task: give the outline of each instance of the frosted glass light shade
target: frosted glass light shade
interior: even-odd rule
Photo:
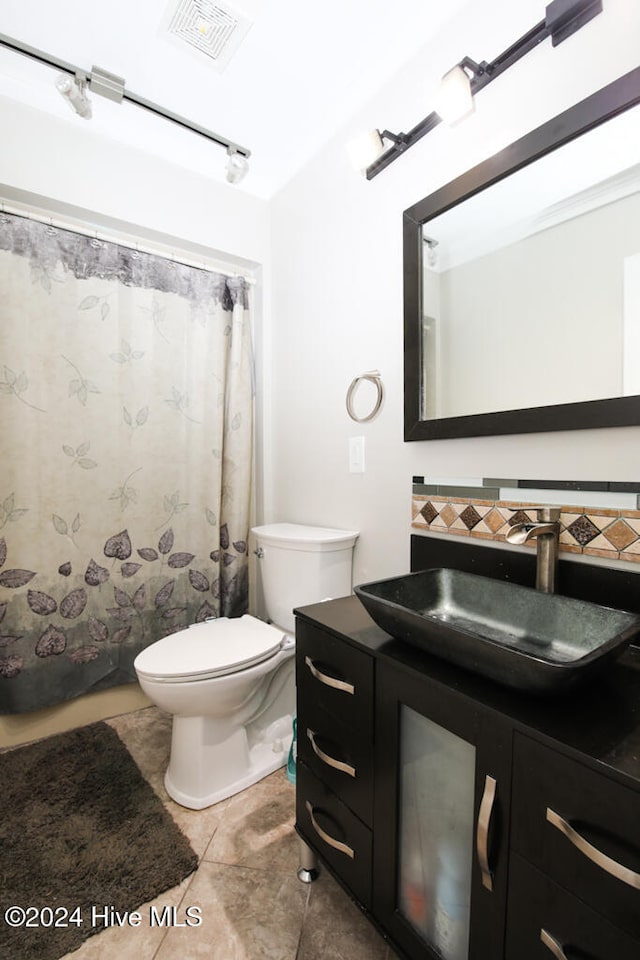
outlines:
[[[471,90],[471,84],[469,76],[461,66],[457,65],[443,76],[438,93],[435,107],[435,111],[446,124],[454,124],[474,110],[474,100]]]
[[[363,171],[380,156],[383,151],[383,143],[381,133],[376,129],[362,134],[351,140],[347,146],[347,152],[354,168],[358,170]]]

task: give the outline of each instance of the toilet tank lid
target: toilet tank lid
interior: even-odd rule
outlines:
[[[258,543],[264,543],[273,545],[286,546],[291,549],[317,551],[342,549],[352,547],[360,534],[355,531],[283,522],[254,527],[252,531]]]
[[[248,615],[237,618],[220,618],[197,623],[157,641],[141,651],[135,659],[135,668],[140,675],[152,678],[185,678],[226,673],[259,663],[276,653],[286,635],[284,631]]]

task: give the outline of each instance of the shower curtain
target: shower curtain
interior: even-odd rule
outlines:
[[[241,615],[247,608],[253,393],[251,342],[247,282],[10,214],[0,215],[0,714],[29,711],[134,679],[133,658],[147,645],[194,622],[211,617]]]

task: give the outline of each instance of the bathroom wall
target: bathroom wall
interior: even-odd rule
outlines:
[[[285,519],[348,527],[362,531],[355,556],[356,583],[409,569],[409,496],[411,476],[513,476],[562,479],[636,479],[640,473],[640,427],[403,444],[402,245],[402,210],[517,138],[639,64],[637,37],[640,33],[640,5],[634,0],[605,0],[603,13],[556,49],[546,40],[476,98],[476,112],[455,128],[438,127],[370,183],[350,169],[344,146],[354,134],[375,127],[406,131],[431,111],[438,78],[465,55],[490,61],[544,17],[544,3],[537,0],[470,2],[463,15],[376,95],[369,104],[272,202],[273,306],[270,377],[271,409],[265,494],[266,520]],[[386,388],[385,404],[377,418],[366,425],[351,422],[345,408],[345,393],[354,376],[378,367]],[[348,473],[348,440],[355,436],[365,436],[365,473]],[[531,353],[541,349],[532,330]]]

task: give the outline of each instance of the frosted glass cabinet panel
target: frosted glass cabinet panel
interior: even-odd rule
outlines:
[[[393,662],[379,659],[376,674],[376,786],[374,804],[375,827],[373,904],[375,913],[410,960],[493,960],[503,955],[507,871],[505,855],[510,794],[510,733],[499,714],[484,710],[468,698],[454,696],[450,687],[431,678],[423,669],[424,655],[394,641],[390,647],[397,655]]]
[[[405,918],[443,960],[468,960],[469,938],[474,819],[475,747],[407,706],[402,704],[400,720],[400,745],[398,907]]]

